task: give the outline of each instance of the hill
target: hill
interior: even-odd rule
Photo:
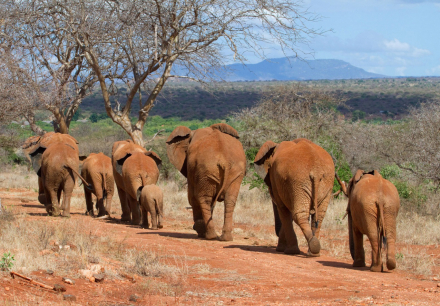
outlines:
[[[289,58],[285,57],[281,58],[268,59],[256,64],[250,64],[246,65],[240,64],[236,64],[228,65],[230,72],[223,77],[228,81],[255,81],[278,80],[317,80],[326,79],[330,80],[339,79],[352,79],[381,78],[385,76],[371,73],[341,60],[329,59],[324,59],[310,60],[306,62],[295,58]]]

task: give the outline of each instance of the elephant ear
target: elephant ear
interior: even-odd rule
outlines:
[[[354,180],[353,178],[354,183],[360,182],[359,181],[365,173],[364,170],[358,169],[360,170],[357,170],[354,176]]]
[[[257,173],[261,178],[265,179],[269,169],[269,164],[270,158],[273,154],[278,144],[273,142],[274,141],[266,141],[262,146],[258,152],[254,160],[254,163],[255,169]]]
[[[147,156],[151,158],[155,161],[158,168],[160,169],[162,164],[162,161],[158,154],[154,153],[156,152],[150,151],[146,151],[148,152],[143,153]]]
[[[229,125],[225,123],[219,123],[209,126],[213,129],[216,129],[223,133],[227,134],[235,138],[239,139],[239,137],[238,133],[234,128]]]
[[[187,155],[188,146],[190,141],[191,135],[191,131],[188,127],[182,126],[177,126],[167,139],[166,143],[167,151],[167,155],[171,163],[187,178],[187,169],[186,165]]]
[[[122,169],[123,165],[126,160],[127,159],[132,155],[131,153],[127,153],[124,157],[121,158],[116,161],[116,168],[115,166],[117,173],[119,173],[122,177]]]
[[[29,152],[29,155],[31,159],[32,167],[39,177],[41,177],[41,172],[42,156],[46,149],[46,147],[39,145],[40,146],[36,146],[33,150]]]

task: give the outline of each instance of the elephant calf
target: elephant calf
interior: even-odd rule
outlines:
[[[354,261],[353,267],[365,267],[365,255],[363,245],[363,235],[367,235],[371,244],[372,252],[372,262],[370,270],[374,272],[379,272],[383,271],[381,254],[382,242],[387,248],[387,259],[386,263],[388,271],[396,268],[395,250],[396,230],[396,220],[400,205],[400,201],[397,189],[391,182],[383,178],[377,170],[367,173],[362,170],[358,170],[347,186],[337,178],[343,191],[349,197],[347,210],[349,229],[349,236],[350,252]]]
[[[93,216],[94,215],[92,197],[92,193],[96,195],[97,201],[96,206],[98,210],[98,217],[110,216],[112,199],[114,192],[114,179],[111,158],[101,153],[96,154],[92,153],[84,160],[81,172],[81,174],[93,189],[92,191],[84,184],[84,190],[87,209],[86,213]]]
[[[147,185],[142,188],[140,199],[140,203],[142,210],[143,217],[144,223],[144,227],[149,228],[148,219],[147,213],[149,212],[151,216],[151,221],[152,225],[151,229],[155,230],[159,228],[163,228],[161,220],[163,216],[163,194],[161,188],[156,185]]]

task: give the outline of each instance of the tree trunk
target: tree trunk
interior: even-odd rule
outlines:
[[[29,110],[25,116],[26,120],[29,122],[31,130],[37,135],[41,136],[45,134],[46,132],[40,127],[35,123],[35,117],[33,111]]]

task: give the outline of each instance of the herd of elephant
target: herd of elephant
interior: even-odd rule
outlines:
[[[262,145],[254,160],[255,169],[267,185],[272,201],[275,223],[275,231],[278,237],[276,251],[288,254],[300,254],[292,220],[300,227],[308,243],[308,256],[320,256],[319,232],[330,200],[335,176],[348,200],[347,210],[349,229],[349,244],[355,267],[365,266],[365,257],[363,245],[363,235],[367,235],[372,246],[372,258],[371,271],[383,271],[382,258],[382,246],[386,247],[386,266],[389,271],[396,267],[395,253],[396,219],[400,205],[399,196],[396,187],[375,170],[369,173],[358,170],[348,183],[342,182],[336,174],[332,157],[323,148],[304,138],[278,143],[268,141]],[[30,137],[23,146],[38,176],[39,190],[38,201],[44,205],[49,216],[70,216],[70,199],[78,176],[83,182],[88,215],[94,215],[92,193],[96,196],[97,217],[102,218],[110,217],[115,182],[120,200],[122,212],[121,220],[149,228],[148,211],[151,216],[151,229],[162,228],[163,204],[163,194],[157,183],[162,160],[156,153],[149,151],[130,140],[118,141],[113,144],[111,158],[101,153],[92,153],[87,158],[79,156],[78,142],[70,135],[51,132],[43,135]],[[170,162],[186,177],[188,185],[188,201],[192,208],[194,224],[193,228],[200,238],[232,241],[233,214],[240,187],[246,172],[246,157],[237,130],[224,123],[220,123],[193,131],[183,125],[175,128],[166,141],[167,153]],[[217,235],[212,218],[215,204],[224,200],[224,223],[221,236]],[[64,199],[60,207],[61,192]]]

